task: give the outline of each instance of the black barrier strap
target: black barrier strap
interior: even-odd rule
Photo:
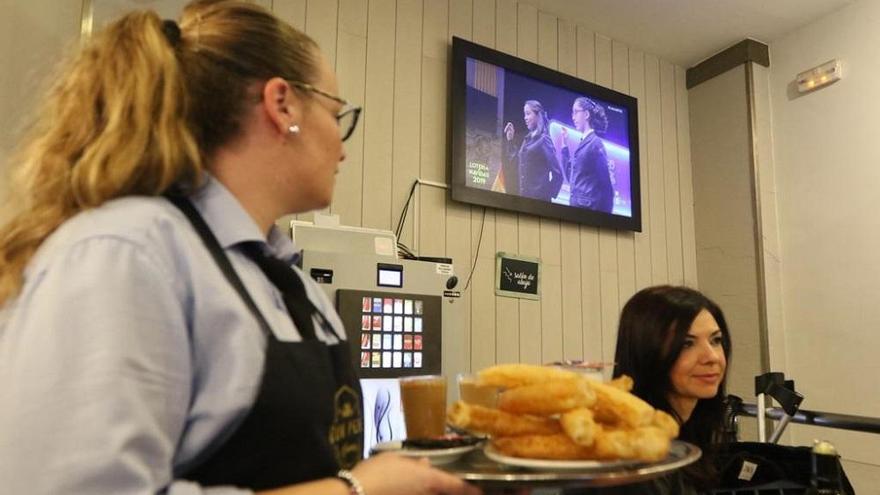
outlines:
[[[880,434],[880,418],[813,411],[801,409],[793,416],[791,421],[799,424],[803,424],[870,433]],[[752,417],[757,417],[757,405],[743,403],[736,414]],[[785,413],[783,409],[774,407],[766,410],[765,416],[774,420],[781,420]]]

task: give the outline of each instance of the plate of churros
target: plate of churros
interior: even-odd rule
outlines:
[[[678,422],[665,412],[658,410],[630,392],[633,386],[632,380],[625,376],[606,382],[597,381],[575,372],[546,366],[515,364],[503,364],[484,369],[476,375],[480,385],[501,387],[496,409],[459,401],[450,406],[447,416],[448,422],[457,428],[488,436],[490,440],[485,452],[489,459],[502,464],[530,468],[558,470],[601,470],[663,461],[669,455],[672,441],[679,433]]]

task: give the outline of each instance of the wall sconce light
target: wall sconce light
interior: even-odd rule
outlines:
[[[835,59],[798,74],[796,80],[799,93],[807,93],[828,85],[841,79],[842,75],[842,68],[840,60]]]

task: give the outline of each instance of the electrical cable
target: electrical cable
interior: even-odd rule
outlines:
[[[415,193],[416,188],[420,183],[419,179],[415,179],[411,187],[407,199],[402,209],[395,232],[397,244],[398,255],[405,259],[420,259],[415,253],[400,240],[401,235],[405,224],[406,216]],[[478,257],[482,242],[483,233],[485,225],[486,207],[482,207],[482,216],[480,230],[477,247],[472,266],[465,286],[462,292],[466,292],[469,287],[475,270]],[[432,183],[426,183],[435,187],[438,184]]]
[[[407,199],[401,212],[395,232],[397,239],[400,239],[408,210],[413,197],[417,186],[419,183],[418,179],[415,179],[410,189]]]
[[[403,259],[419,259],[401,240],[400,241],[408,210],[414,196],[415,190],[419,183],[419,179],[415,179],[411,187],[407,199],[401,212],[395,232],[396,240],[397,238],[398,255],[402,255]]]
[[[479,237],[478,239],[478,243],[472,266],[465,286],[462,292],[466,292],[470,284],[477,262],[482,241],[482,237],[485,223],[486,209],[485,205],[482,209],[482,217]]]

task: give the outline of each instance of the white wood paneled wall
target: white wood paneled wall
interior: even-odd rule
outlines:
[[[460,302],[467,316],[460,350],[472,370],[500,362],[538,363],[562,359],[613,360],[619,309],[635,291],[649,285],[667,283],[697,286],[687,97],[684,69],[516,0],[272,0],[272,8],[280,16],[315,38],[336,68],[342,96],[364,105],[363,122],[347,145],[347,158],[341,168],[331,212],[339,215],[342,224],[393,230],[413,180],[418,178],[447,183],[447,128],[450,39],[457,36],[638,97],[643,219],[643,232],[637,233],[596,228],[497,210],[476,208],[450,201],[445,190],[420,186],[401,238],[419,254],[452,257],[463,288],[472,265],[476,267],[471,285]],[[498,250],[542,258],[542,300],[532,301],[494,296],[494,256]],[[482,230],[482,246],[474,262]]]

